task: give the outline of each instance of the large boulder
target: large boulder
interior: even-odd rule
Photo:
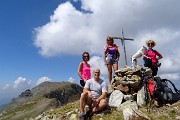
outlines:
[[[112,92],[109,98],[109,104],[108,102],[109,106],[114,107],[118,107],[122,102],[124,95],[121,91],[117,90],[116,90]]]
[[[138,110],[138,106],[136,102],[131,100],[129,100],[123,103],[119,106],[118,106],[117,110],[123,111],[124,120],[150,120],[150,118],[140,111]]]

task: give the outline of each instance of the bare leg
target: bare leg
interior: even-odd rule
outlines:
[[[90,106],[91,106],[92,100],[92,94],[91,93],[87,94],[89,93],[84,94],[86,93],[82,93],[80,99],[80,112],[84,112],[85,105],[88,104]],[[87,103],[86,104],[86,102],[87,102]]]
[[[92,111],[94,112],[92,113],[94,113],[103,109],[107,104],[107,100],[106,99],[102,99],[96,107],[94,107]]]
[[[82,93],[80,99],[80,112],[84,112],[85,104],[86,104],[86,100],[88,96],[88,94],[86,94]]]
[[[116,73],[114,72],[118,70],[118,64],[113,64],[114,73]]]
[[[110,83],[111,83],[112,77],[112,65],[110,64],[107,65],[108,73],[108,78]]]

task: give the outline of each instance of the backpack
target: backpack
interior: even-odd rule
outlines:
[[[154,79],[156,83],[155,85],[155,89],[153,93],[153,97],[158,98],[158,101],[162,104],[173,103],[179,100],[180,100],[180,92],[170,80],[166,79],[162,79],[159,77],[155,77]],[[168,85],[168,83],[170,83],[174,89],[174,92]]]

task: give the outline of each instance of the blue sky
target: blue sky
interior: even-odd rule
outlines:
[[[77,68],[81,60],[81,55],[84,51],[88,51],[92,57],[89,62],[92,68],[99,67],[101,70],[101,77],[107,81],[107,70],[103,63],[103,47],[105,44],[105,40],[108,35],[121,37],[121,31],[123,28],[125,37],[135,38],[133,42],[129,41],[126,42],[126,48],[128,61],[128,65],[131,66],[131,56],[144,45],[145,47],[145,41],[149,39],[154,39],[157,43],[154,49],[158,50],[164,57],[161,61],[162,65],[157,74],[163,78],[167,78],[174,81],[180,89],[179,79],[180,81],[180,60],[179,48],[180,28],[179,20],[180,22],[180,6],[179,8],[180,1],[176,0],[172,1],[166,0],[149,1],[137,0],[136,1],[130,0],[129,1],[123,0],[74,0],[69,1],[55,0],[32,0],[28,1],[22,0],[13,1],[7,0],[1,0],[0,3],[0,97],[1,104],[6,98],[15,97],[23,91],[36,85],[44,81],[72,81],[79,82],[79,78],[77,74]],[[123,67],[125,63],[123,51],[121,43],[118,39],[114,42],[119,45],[120,55],[119,68]],[[138,59],[138,64],[143,65],[142,59]]]
[[[0,0],[0,13],[1,17],[0,22],[0,63],[0,84],[1,88],[6,85],[13,86],[15,81],[21,80],[20,84],[24,85],[30,88],[35,85],[38,79],[42,77],[47,77],[52,81],[58,81],[67,80],[71,77],[77,77],[76,71],[78,62],[80,61],[79,56],[72,56],[66,55],[51,57],[44,57],[38,53],[38,48],[34,45],[33,41],[35,36],[34,33],[34,29],[47,23],[54,11],[62,1],[58,0],[32,0],[28,2],[24,0],[13,1],[7,0]],[[9,96],[11,96],[12,90],[11,92],[3,91],[9,93]],[[25,85],[32,81],[29,86]],[[1,98],[5,94],[1,93]],[[16,95],[21,91],[18,90]]]
[[[68,79],[65,77],[69,74],[63,72],[62,65],[65,64],[61,57],[56,57],[46,58],[42,56],[38,53],[38,48],[33,45],[34,33],[34,29],[45,24],[49,21],[49,17],[61,2],[57,0],[50,1],[48,0],[33,0],[29,2],[23,0],[13,1],[7,1],[3,1],[2,0],[0,6],[1,12],[0,27],[0,42],[1,40],[0,49],[1,60],[0,64],[1,68],[0,71],[1,75],[0,79],[1,79],[0,83],[11,83],[20,76],[25,77],[30,80],[35,80],[42,76],[47,76],[55,80]],[[69,62],[71,66],[71,62],[67,58],[67,62]],[[66,70],[66,68],[63,69]]]

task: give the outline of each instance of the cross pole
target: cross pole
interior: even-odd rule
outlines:
[[[127,66],[127,58],[126,54],[125,41],[126,40],[134,41],[134,39],[129,38],[125,38],[124,35],[123,28],[122,31],[122,37],[111,37],[114,39],[120,39],[123,47],[124,48],[125,62]]]

